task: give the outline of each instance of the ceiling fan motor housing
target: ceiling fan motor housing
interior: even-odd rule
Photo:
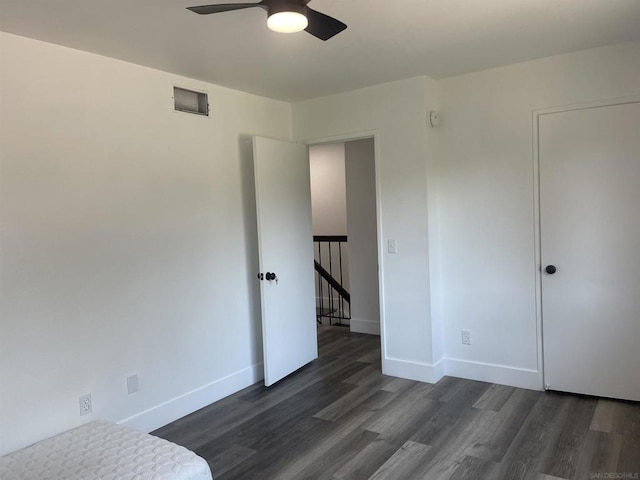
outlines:
[[[285,12],[289,12],[298,13],[302,15],[307,16],[307,9],[306,5],[302,5],[294,3],[284,2],[275,2],[268,5],[268,16],[278,13]]]

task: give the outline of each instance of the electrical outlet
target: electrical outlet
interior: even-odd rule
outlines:
[[[92,412],[92,403],[91,394],[85,394],[87,395],[80,396],[79,399],[79,403],[80,415],[84,415],[88,414]]]
[[[467,345],[471,345],[471,332],[467,330],[462,330],[461,333],[461,338],[462,344]]]

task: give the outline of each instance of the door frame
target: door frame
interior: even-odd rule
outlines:
[[[549,389],[544,374],[543,314],[542,310],[543,306],[542,291],[541,233],[540,190],[540,142],[539,121],[541,116],[557,113],[634,103],[640,103],[640,95],[628,96],[545,108],[537,109],[532,111],[533,140],[533,147],[534,212],[534,249],[535,295],[537,359],[537,366],[540,386],[545,390]]]
[[[384,289],[384,266],[382,224],[381,213],[381,196],[379,131],[377,130],[370,130],[368,131],[356,132],[324,137],[302,140],[300,141],[308,147],[316,145],[338,143],[366,139],[373,139],[374,143],[374,159],[375,181],[376,203],[376,221],[377,243],[378,271],[379,307],[380,321],[380,332],[382,367],[382,371],[385,372],[386,346],[386,341]]]

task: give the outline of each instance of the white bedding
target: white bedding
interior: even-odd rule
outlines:
[[[106,421],[95,421],[50,438],[0,458],[0,479],[5,480],[212,480],[211,472],[206,461],[187,449],[165,440]]]

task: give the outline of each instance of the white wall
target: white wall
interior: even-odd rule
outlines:
[[[344,143],[334,143],[330,144],[314,145],[309,147],[310,173],[313,231],[313,235],[347,235],[347,227],[346,193],[345,174],[345,150]]]
[[[347,227],[350,251],[349,262],[351,305],[351,317],[350,326],[352,332],[380,335],[379,291],[378,286],[378,254],[376,205],[375,150],[373,138],[346,142],[344,146],[347,193]]]
[[[106,418],[150,430],[260,379],[261,336],[255,301],[256,237],[250,161],[242,155],[242,136],[252,134],[291,139],[291,109],[289,105],[94,55],[2,33],[0,37],[0,145],[1,245],[2,273],[0,292],[0,454],[94,418]],[[210,119],[172,111],[172,85],[209,91]],[[77,396],[90,392],[93,396],[93,415],[79,417]],[[127,397],[125,376],[138,372],[141,391]]]
[[[397,239],[399,253],[395,255],[384,254],[382,265],[383,276],[382,295],[384,307],[382,314],[384,318],[382,334],[383,352],[383,369],[385,373],[430,381],[441,378],[440,364],[434,365],[434,355],[439,349],[440,339],[433,339],[430,298],[427,172],[429,163],[435,160],[436,149],[430,133],[426,131],[426,111],[437,106],[436,82],[423,78],[406,80],[293,104],[294,136],[296,140],[315,142],[348,136],[355,138],[375,133],[380,197],[379,196],[381,241],[386,244],[387,239]]]
[[[640,94],[640,43],[631,43],[563,55],[443,80],[438,83],[442,112],[442,126],[439,130],[441,153],[437,166],[438,225],[437,242],[432,242],[439,258],[441,314],[445,321],[444,340],[447,374],[537,388],[541,387],[540,341],[536,307],[536,273],[534,239],[534,183],[532,111],[539,108]],[[460,339],[461,328],[472,331],[472,346],[463,346]]]
[[[288,105],[86,53],[0,33],[0,201],[2,275],[0,289],[0,432],[12,432],[0,438],[0,454],[95,417],[122,420],[146,430],[159,426],[256,380],[260,374],[260,334],[253,277],[256,255],[252,176],[243,138],[251,134],[304,141],[375,135],[380,241],[398,240],[398,255],[382,254],[383,366],[385,373],[434,382],[442,373],[540,388],[539,327],[536,318],[532,129],[533,109],[640,93],[640,43],[621,44],[438,81],[416,78],[294,104]],[[171,94],[173,84],[209,91],[213,117],[207,119],[171,111]],[[92,392],[95,412],[90,417],[78,417],[78,395]],[[426,112],[441,107],[443,123],[438,130],[426,128]],[[125,375],[139,373],[141,392],[126,396]],[[460,328],[472,330],[473,345],[464,348],[460,343]]]
[[[446,374],[539,389],[542,385],[540,325],[537,313],[534,219],[533,109],[638,94],[640,90],[640,43],[634,42],[563,55],[438,81],[417,78],[293,104],[294,138],[304,142],[376,133],[383,256],[383,369],[389,374],[431,381]],[[426,127],[426,115],[429,109],[441,110],[442,126],[436,129]],[[386,241],[391,238],[398,240],[398,255],[386,254]],[[461,345],[460,330],[472,330],[472,346]]]

